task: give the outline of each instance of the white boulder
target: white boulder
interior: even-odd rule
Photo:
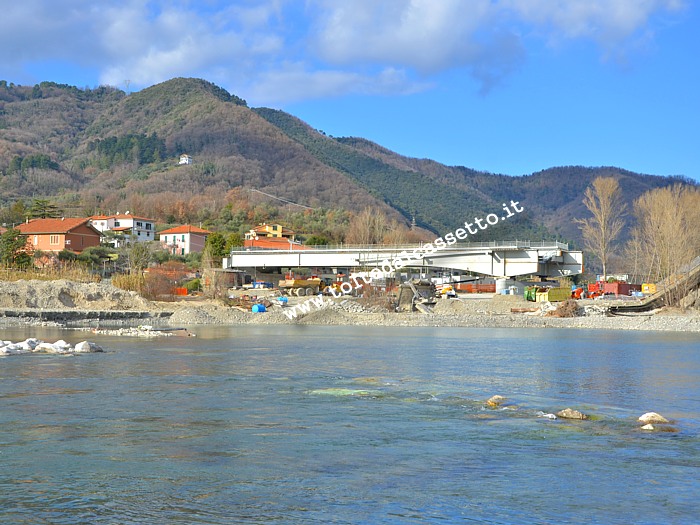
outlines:
[[[88,353],[103,352],[103,348],[93,342],[83,341],[75,345],[74,352],[79,353]]]
[[[639,417],[638,420],[643,423],[647,424],[654,423],[660,424],[665,424],[669,423],[669,420],[657,413],[653,412],[648,412]]]

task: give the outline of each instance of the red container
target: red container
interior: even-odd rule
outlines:
[[[601,291],[601,283],[597,282],[595,283],[589,283],[588,286],[588,292],[597,292]]]
[[[604,290],[603,290],[605,294],[624,295],[631,295],[631,292],[636,291],[641,291],[641,285],[636,284],[622,283],[605,283],[604,286]]]

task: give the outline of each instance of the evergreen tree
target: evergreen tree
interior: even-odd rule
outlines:
[[[9,229],[0,236],[0,263],[6,266],[19,266],[23,267],[28,265],[30,258],[26,251],[26,246],[27,242],[26,237],[21,234],[19,230],[15,229]]]
[[[39,218],[60,218],[64,212],[48,200],[42,199],[34,199],[29,210],[28,216],[30,219]]]

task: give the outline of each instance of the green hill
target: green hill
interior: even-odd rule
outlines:
[[[617,176],[629,203],[646,190],[678,181],[672,178],[642,175],[615,168],[559,167],[522,177],[510,177],[401,156],[363,138],[330,138],[290,114],[267,108],[249,108],[244,100],[205,80],[177,78],[129,95],[115,88],[81,89],[49,82],[24,87],[0,80],[0,204],[5,207],[3,222],[13,222],[19,218],[6,210],[14,203],[40,197],[52,200],[69,214],[80,215],[128,210],[164,222],[196,222],[212,228],[240,231],[260,221],[281,220],[305,234],[315,233],[340,241],[353,214],[369,206],[388,217],[438,233],[450,232],[467,220],[501,210],[503,202],[519,201],[526,211],[489,229],[480,240],[561,238],[577,242],[581,238],[572,218],[586,216],[581,202],[584,190],[597,175]],[[196,160],[192,165],[178,166],[178,157],[185,152]]]

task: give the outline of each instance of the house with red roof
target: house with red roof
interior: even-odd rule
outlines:
[[[45,219],[32,219],[16,227],[27,240],[27,248],[32,251],[60,252],[65,249],[79,254],[88,247],[100,245],[101,235],[99,231],[91,225],[89,218],[47,218]]]
[[[183,225],[161,231],[159,234],[161,243],[164,249],[175,255],[186,255],[192,252],[202,252],[205,246],[207,237],[213,232],[191,225]]]

